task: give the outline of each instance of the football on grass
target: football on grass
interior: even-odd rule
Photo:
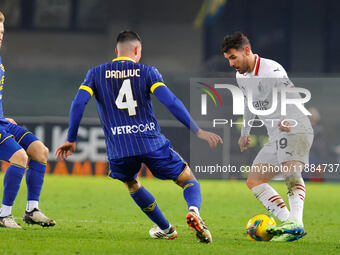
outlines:
[[[266,231],[267,226],[276,225],[274,218],[269,215],[263,214],[258,214],[251,218],[248,222],[246,227],[247,235],[250,240],[257,241],[269,241],[272,237],[272,235],[268,234]]]

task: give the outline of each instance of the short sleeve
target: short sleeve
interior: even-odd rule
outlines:
[[[92,96],[94,92],[95,78],[95,73],[93,68],[87,72],[87,73],[84,80],[79,88],[80,89],[87,91]]]
[[[150,66],[147,72],[146,83],[147,81],[147,86],[150,90],[151,93],[153,93],[156,88],[160,86],[166,86],[165,84],[162,76],[157,69],[157,68]]]
[[[273,72],[273,78],[275,78],[275,83],[276,83],[278,88],[280,89],[285,88],[292,88],[295,86],[289,78],[286,71],[285,70],[282,66],[278,66]]]

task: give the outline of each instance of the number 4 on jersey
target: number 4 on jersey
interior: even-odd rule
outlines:
[[[116,100],[115,103],[118,109],[128,109],[128,112],[129,116],[133,116],[137,114],[136,113],[137,102],[138,101],[134,100],[131,87],[131,83],[130,79],[125,79],[127,80],[124,80],[120,89]],[[123,101],[124,99],[125,96],[125,101]]]

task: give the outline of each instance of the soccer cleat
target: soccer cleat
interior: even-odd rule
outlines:
[[[189,212],[186,217],[186,220],[189,226],[190,227],[194,229],[196,233],[196,237],[198,241],[198,242],[207,243],[212,243],[212,237],[210,232],[204,222],[198,214],[193,211],[189,211]]]
[[[12,215],[8,215],[10,216],[0,217],[0,227],[10,228],[17,229],[21,229],[22,227],[16,223],[13,216]]]
[[[278,242],[291,242],[297,240],[301,238],[307,234],[305,231],[303,234],[296,235],[292,234],[289,234],[287,233],[276,236],[275,236],[269,241]]]
[[[294,221],[288,220],[279,225],[273,225],[266,228],[266,232],[274,236],[271,241],[294,241],[299,239],[306,235],[303,225],[296,222]]]
[[[178,237],[178,235],[174,227],[172,225],[169,232],[167,233],[165,233],[157,226],[154,227],[149,230],[149,232],[150,236],[155,239],[161,239],[172,240]]]
[[[33,211],[29,212],[25,211],[24,218],[23,216],[23,221],[27,223],[28,224],[37,224],[43,227],[51,227],[55,225],[57,223],[52,219],[50,219],[43,214],[43,212],[36,208]]]

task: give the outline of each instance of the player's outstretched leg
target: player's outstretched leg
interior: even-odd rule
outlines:
[[[26,210],[24,214],[23,219],[27,224],[37,224],[44,227],[50,227],[55,225],[56,223],[54,220],[47,217],[45,215],[39,208],[39,200],[44,178],[48,156],[48,148],[40,141],[36,140],[31,143],[27,149],[27,152],[31,159],[30,159],[26,175],[27,193],[28,191],[27,200],[27,205]],[[33,135],[29,133],[23,138],[28,139],[32,136],[31,140],[36,139]]]
[[[18,192],[20,187],[21,181],[25,172],[25,167],[27,163],[28,158],[26,153],[22,148],[13,154],[9,160],[10,164],[6,171],[4,179],[4,187],[3,198],[1,207],[0,212],[0,227],[13,228],[22,228],[15,221],[12,215],[11,216],[12,208],[13,204]],[[5,140],[2,146],[8,145],[8,147],[15,146],[16,142],[11,138]]]
[[[266,232],[276,235],[271,241],[294,241],[299,239],[306,235],[303,224],[303,211],[305,195],[305,187],[304,182],[301,175],[301,171],[304,165],[298,161],[289,161],[291,162],[282,163],[283,167],[286,167],[290,171],[284,172],[284,176],[286,184],[288,191],[288,195],[290,207],[290,214],[287,220],[282,223],[283,224],[268,227]]]
[[[166,220],[158,206],[154,198],[151,193],[146,190],[140,183],[138,177],[132,181],[125,182],[129,190],[131,196],[135,202],[140,208],[157,226],[151,229],[150,229],[149,233],[152,238],[158,238],[170,240],[174,239],[178,236],[176,231],[174,227]]]
[[[201,204],[201,192],[200,185],[192,173],[189,167],[187,166],[180,176],[177,178],[176,183],[183,188],[183,194],[188,206],[189,211],[186,217],[186,220],[189,226],[195,230],[197,239],[199,242],[208,243],[212,243],[212,238],[211,234],[206,225],[200,216],[199,212]]]
[[[273,177],[275,173],[270,172],[270,167],[274,167],[267,164],[257,164],[252,166],[252,171],[248,174],[247,185],[248,187],[258,200],[263,204],[266,209],[281,221],[286,221],[290,214],[287,208],[285,203],[281,197],[275,189],[271,187],[268,183]]]

